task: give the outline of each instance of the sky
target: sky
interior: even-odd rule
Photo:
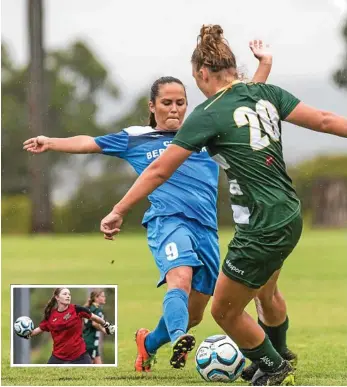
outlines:
[[[244,0],[240,1],[222,0],[178,0],[174,1],[152,0],[45,0],[45,46],[49,49],[63,47],[77,39],[84,39],[105,63],[114,81],[120,86],[125,103],[116,106],[104,105],[102,111],[103,119],[120,115],[128,104],[140,93],[147,92],[151,83],[159,76],[172,75],[181,79],[186,85],[191,109],[205,99],[196,87],[191,75],[190,57],[196,43],[196,38],[202,24],[221,24],[240,65],[245,68],[250,77],[258,65],[248,48],[249,39],[259,38],[270,44],[274,57],[273,70],[268,82],[287,88],[307,103],[320,108],[330,110],[342,115],[347,115],[347,92],[338,90],[331,78],[333,71],[340,67],[345,57],[345,48],[341,31],[343,23],[347,16],[347,0]],[[347,152],[347,140],[309,132],[294,127],[284,134],[284,152],[287,162],[291,163],[323,153]],[[1,26],[2,40],[8,42],[11,54],[18,63],[26,63],[28,50],[27,45],[26,0],[2,0],[1,5]]]

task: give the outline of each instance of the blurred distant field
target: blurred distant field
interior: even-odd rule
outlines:
[[[165,289],[156,289],[157,271],[146,243],[145,234],[128,234],[125,230],[114,242],[104,241],[101,235],[44,236],[36,237],[2,237],[2,385],[201,385],[205,384],[195,370],[192,355],[183,371],[170,370],[168,363],[170,349],[167,345],[158,352],[158,361],[152,373],[147,375],[136,375],[133,370],[135,352],[134,333],[138,327],[153,328],[161,314],[161,303]],[[62,284],[118,284],[118,344],[118,368],[87,369],[35,368],[9,368],[10,337],[10,284]],[[290,320],[289,345],[299,356],[297,375],[297,385],[345,385],[347,380],[347,236],[345,231],[317,231],[305,230],[298,246],[286,263],[280,281],[280,286],[287,300]],[[207,310],[203,323],[194,330],[198,343],[208,336],[220,332]],[[221,257],[225,255],[227,245],[232,235],[232,231],[224,230],[220,233]]]

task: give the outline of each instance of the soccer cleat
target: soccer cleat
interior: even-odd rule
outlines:
[[[195,337],[189,334],[185,334],[185,335],[180,336],[176,341],[173,346],[173,353],[171,358],[170,361],[171,366],[176,369],[179,369],[184,367],[186,363],[188,355],[188,353],[194,349],[195,343]]]
[[[250,365],[245,368],[244,369],[241,374],[241,378],[245,381],[251,381],[253,377],[257,370],[258,370],[259,366],[257,361],[253,361]]]
[[[258,363],[259,362],[252,362],[249,366],[244,369],[241,374],[241,378],[245,381],[251,381],[254,375],[258,369],[259,368]],[[295,371],[296,368],[298,359],[298,356],[288,348],[286,348],[286,350],[280,355],[284,358],[282,359],[289,361],[289,362]]]
[[[156,363],[155,355],[152,355],[148,353],[145,347],[145,341],[146,337],[150,332],[149,330],[144,328],[140,328],[135,334],[135,339],[137,347],[137,356],[135,362],[135,371],[140,372],[150,372],[152,365]]]
[[[257,370],[253,377],[251,381],[251,385],[256,386],[295,386],[294,369],[286,359],[283,362],[277,370],[273,372],[265,372],[260,369]]]
[[[284,349],[286,350],[280,355],[284,358],[282,359],[289,361],[289,362],[295,371],[296,367],[297,369],[298,356],[288,348]]]

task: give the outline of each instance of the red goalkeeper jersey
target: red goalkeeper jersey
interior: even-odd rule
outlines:
[[[58,358],[64,360],[71,361],[76,359],[86,352],[86,346],[82,336],[82,330],[83,328],[82,319],[91,317],[91,313],[89,309],[78,305],[70,304],[66,310],[60,312],[56,309],[52,310],[49,318],[44,320],[39,324],[39,328],[44,331],[50,332],[53,340],[53,355]]]

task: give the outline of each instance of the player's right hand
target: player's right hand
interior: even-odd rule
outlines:
[[[272,61],[272,53],[270,52],[269,45],[265,44],[264,45],[262,40],[254,40],[249,42],[249,46],[255,57],[260,61]]]
[[[105,328],[107,334],[109,335],[113,335],[115,332],[115,325],[110,324],[109,322],[104,322],[106,323],[102,326]]]
[[[120,232],[120,228],[123,222],[123,216],[115,211],[111,211],[105,218],[103,218],[100,224],[100,231],[104,234],[104,238],[108,240],[113,240],[113,236],[119,233]]]
[[[23,149],[31,153],[38,154],[38,153],[42,153],[48,150],[49,149],[48,144],[49,137],[43,136],[41,135],[27,140],[23,143]]]
[[[23,336],[19,336],[22,337],[24,339],[25,339],[29,340],[31,337],[31,333],[27,334],[29,335]]]

